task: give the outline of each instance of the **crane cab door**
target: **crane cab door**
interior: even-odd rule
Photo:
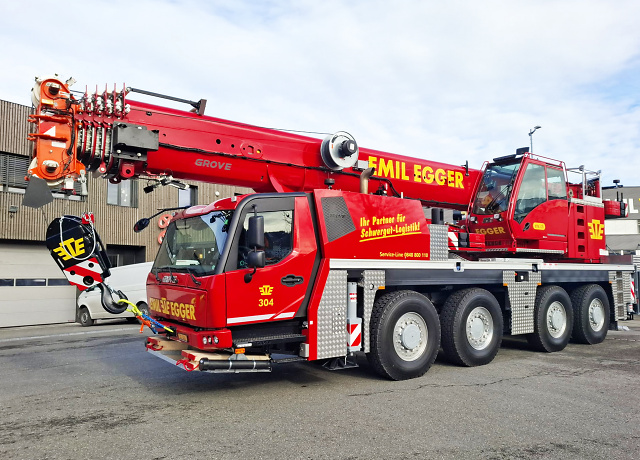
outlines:
[[[569,207],[565,174],[561,166],[550,165],[528,159],[519,173],[521,177],[512,196],[509,222],[512,236],[515,240],[517,250],[527,250],[543,252],[562,253],[567,253]]]
[[[317,246],[308,198],[302,195],[278,198],[273,196],[253,198],[242,208],[231,247],[229,261],[225,269],[227,298],[227,327],[251,323],[287,320],[304,315],[309,292],[308,288],[316,267]],[[256,214],[264,217],[265,246],[266,266],[256,270],[249,282],[245,282],[245,275],[254,271],[247,267],[246,260],[250,248],[245,246],[244,237],[248,227],[248,218],[254,215],[254,205]]]

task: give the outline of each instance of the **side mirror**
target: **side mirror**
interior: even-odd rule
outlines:
[[[264,248],[265,243],[264,234],[264,216],[251,216],[248,220],[248,228],[246,236],[246,245],[250,248]]]
[[[249,268],[253,268],[253,272],[249,272],[244,275],[244,279],[245,283],[250,283],[254,274],[256,273],[257,268],[263,268],[266,263],[266,258],[264,250],[255,250],[248,253],[247,259],[247,264]]]
[[[151,220],[147,218],[143,218],[136,222],[134,226],[134,232],[138,233],[143,230],[149,225],[150,221]]]
[[[265,252],[261,250],[253,251],[249,252],[248,257],[247,264],[249,268],[264,268],[266,264]]]

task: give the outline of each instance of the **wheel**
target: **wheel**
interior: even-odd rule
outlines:
[[[487,364],[493,360],[500,347],[503,334],[503,318],[500,305],[492,294],[484,289],[476,288],[470,288],[461,290],[451,295],[444,304],[440,316],[442,335],[442,346],[446,359],[455,364],[466,366],[477,366]]]
[[[79,312],[79,320],[80,324],[84,327],[92,326],[94,324],[94,320],[92,319],[88,310],[86,307],[82,307]]]
[[[530,345],[535,349],[539,351],[552,352],[563,350],[567,345],[572,332],[573,320],[573,310],[571,305],[571,301],[565,290],[558,286],[549,285],[539,288],[536,295],[534,317],[534,333],[528,335],[527,338]]]
[[[144,315],[149,316],[149,310],[148,305],[144,302],[140,302],[137,306],[138,308]]]
[[[572,338],[575,342],[587,344],[594,344],[601,343],[606,337],[609,328],[610,318],[610,306],[607,294],[602,287],[596,284],[592,284],[579,287],[571,293],[571,300],[574,311],[574,317]]]
[[[385,294],[374,303],[371,319],[370,328],[371,345],[370,352],[367,356],[371,365],[380,375],[395,380],[402,380],[421,376],[428,370],[435,360],[440,345],[440,325],[437,313],[432,303],[424,296],[413,291],[398,291]]]
[[[143,314],[149,316],[149,310],[147,304],[144,302],[138,302],[137,307],[140,311]],[[138,323],[139,321],[137,316],[133,316],[135,317],[128,317],[127,320],[130,323]]]

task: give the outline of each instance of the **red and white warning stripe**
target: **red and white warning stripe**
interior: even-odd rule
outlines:
[[[75,265],[65,268],[63,272],[71,284],[75,285],[80,291],[85,290],[97,283],[101,283],[103,281],[102,276],[102,270],[96,258],[91,258]],[[84,281],[86,277],[90,277],[94,281],[87,285]]]
[[[455,232],[448,232],[448,244],[449,248],[454,249],[458,249],[459,245],[458,238],[458,234]]]
[[[635,282],[632,277],[630,285],[631,289],[631,293],[632,303],[637,303],[637,300],[635,286]]]
[[[361,346],[362,339],[361,328],[361,323],[349,323],[347,326],[349,334],[349,339],[348,344],[350,351],[355,351],[351,349],[353,348],[359,350]]]

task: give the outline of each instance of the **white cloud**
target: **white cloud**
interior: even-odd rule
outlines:
[[[640,114],[637,73],[640,49],[640,4],[636,1],[348,1],[150,1],[67,1],[62,8],[44,1],[13,2],[0,6],[0,79],[0,98],[28,104],[28,91],[35,74],[55,72],[78,79],[78,87],[119,83],[191,99],[208,98],[208,114],[266,126],[325,132],[344,130],[351,132],[362,146],[456,164],[469,160],[472,167],[480,168],[482,162],[529,144],[528,130],[537,124],[544,127],[534,134],[534,152],[565,161],[569,167],[584,164],[587,169],[602,169],[605,184],[618,177],[627,185],[637,185]]]

